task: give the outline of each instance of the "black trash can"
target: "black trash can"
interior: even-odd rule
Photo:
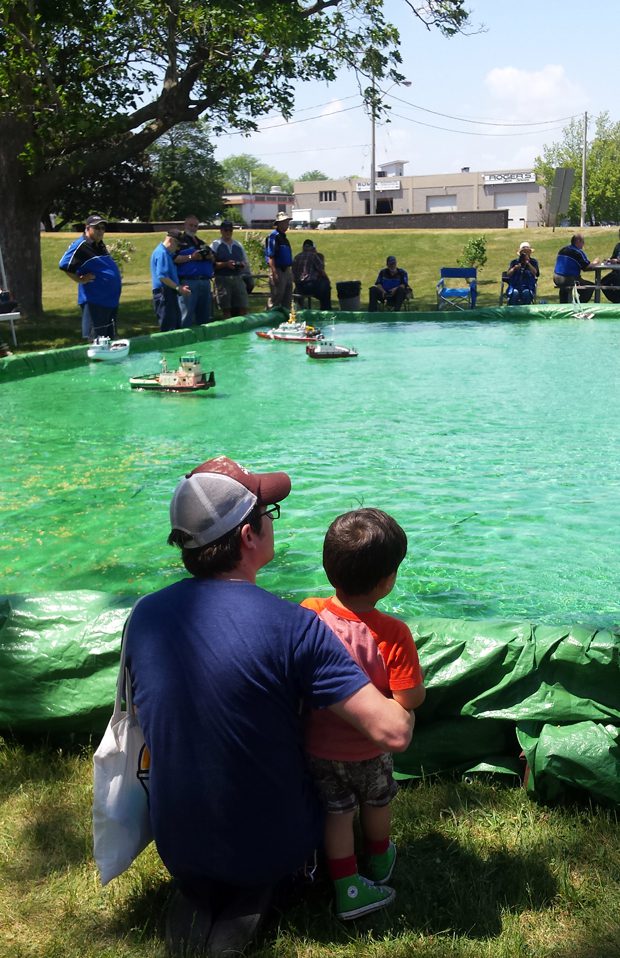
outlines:
[[[360,301],[361,281],[344,281],[336,284],[338,298],[340,310],[351,311],[360,311]]]

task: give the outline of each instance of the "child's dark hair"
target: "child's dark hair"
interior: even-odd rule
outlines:
[[[370,508],[363,508],[346,513],[334,519],[326,534],[323,550],[323,565],[331,585],[349,595],[354,596],[368,593],[383,579],[396,572],[407,551],[407,538],[405,532],[393,518],[381,510]]]

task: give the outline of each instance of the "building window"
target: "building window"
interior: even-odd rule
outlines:
[[[326,191],[319,191],[319,202],[335,202],[337,198],[337,191],[333,190],[328,190]]]

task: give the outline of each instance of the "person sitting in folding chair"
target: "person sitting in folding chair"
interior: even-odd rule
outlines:
[[[384,303],[399,312],[409,290],[408,274],[405,270],[397,267],[397,261],[395,256],[387,256],[386,267],[379,271],[375,285],[369,288],[369,312],[378,311],[378,303]]]
[[[559,289],[559,303],[568,304],[571,300],[574,285],[578,287],[579,299],[582,303],[589,302],[595,290],[593,283],[581,277],[581,272],[594,269],[599,262],[598,258],[591,262],[587,257],[583,249],[585,242],[583,235],[579,234],[573,234],[570,245],[561,248],[557,256],[553,277],[554,285]]]
[[[519,245],[518,257],[511,261],[506,274],[508,283],[507,296],[507,304],[511,306],[520,305],[530,305],[535,298],[537,282],[540,272],[537,260],[531,256],[532,248],[528,242],[524,242]]]

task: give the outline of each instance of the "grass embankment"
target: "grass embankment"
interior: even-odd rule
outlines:
[[[395,802],[394,836],[401,852],[393,880],[398,896],[392,909],[345,926],[331,914],[329,883],[322,876],[315,885],[279,904],[250,954],[256,958],[468,958],[617,958],[620,954],[620,843],[615,815],[605,810],[547,809],[529,801],[522,790],[479,784],[444,783],[401,790]],[[91,755],[3,746],[0,739],[0,957],[9,958],[164,958],[164,914],[171,887],[152,845],[125,875],[101,889],[91,857]]]
[[[310,236],[325,256],[327,271],[332,281],[334,306],[337,307],[336,282],[348,280],[360,280],[362,285],[362,308],[367,305],[367,291],[389,254],[396,255],[401,266],[408,270],[414,287],[416,310],[435,310],[435,288],[441,265],[455,265],[466,242],[472,237],[483,235],[487,238],[488,263],[479,273],[479,306],[497,306],[501,274],[515,254],[519,243],[526,237],[533,245],[542,273],[538,289],[540,298],[557,303],[557,293],[552,282],[552,271],[558,249],[569,240],[572,230],[553,230],[542,228],[530,230],[491,230],[483,231],[445,230],[289,231],[294,254],[299,252],[304,238]],[[42,234],[42,257],[45,318],[35,323],[21,320],[18,326],[18,352],[80,344],[81,340],[75,287],[58,269],[58,261],[75,234]],[[151,299],[149,256],[160,238],[158,234],[144,234],[109,234],[107,239],[127,238],[135,245],[136,252],[124,272],[124,285],[119,324],[119,335],[132,336],[156,331]],[[617,238],[616,228],[593,228],[586,232],[586,249],[590,258],[610,255]],[[258,312],[265,308],[266,296],[264,291],[251,297],[251,309]],[[200,235],[209,243],[217,234],[206,231]],[[244,230],[237,233],[243,242]]]

